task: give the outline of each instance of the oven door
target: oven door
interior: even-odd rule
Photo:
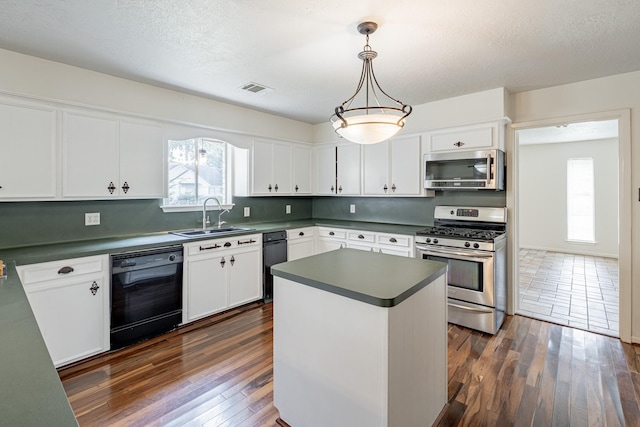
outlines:
[[[416,244],[416,256],[423,259],[444,262],[448,264],[448,297],[455,299],[483,305],[495,308],[494,287],[494,252],[467,249],[447,248]]]

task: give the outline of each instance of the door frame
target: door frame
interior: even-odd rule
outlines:
[[[632,198],[633,200],[631,169],[631,113],[629,108],[602,112],[515,123],[510,123],[507,135],[506,147],[507,161],[507,189],[506,200],[510,218],[508,222],[508,243],[509,269],[508,274],[510,286],[507,312],[511,315],[515,313],[519,300],[519,237],[518,233],[519,227],[518,221],[519,187],[517,171],[519,167],[519,149],[516,131],[525,129],[554,126],[587,121],[618,120],[619,193],[618,254],[619,288],[619,336],[622,341],[630,343],[632,339],[632,277],[631,273],[632,263],[632,236],[630,232],[632,225]]]

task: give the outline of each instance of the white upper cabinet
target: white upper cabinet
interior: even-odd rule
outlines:
[[[368,195],[415,196],[422,195],[420,176],[421,165],[420,146],[420,139],[417,135],[379,143],[363,146],[363,174],[364,178],[363,189],[363,194]]]
[[[3,140],[0,156],[0,200],[13,199],[41,199],[54,198],[56,194],[56,122],[56,110],[45,106],[40,107],[27,104],[12,103],[3,101],[0,105],[0,130]]]
[[[140,198],[163,198],[164,180],[164,151],[162,129],[158,126],[122,121],[115,118],[71,112],[65,112],[63,119],[63,197],[85,198],[115,198],[119,197]]]
[[[291,192],[292,147],[288,145],[278,143],[261,141],[256,140],[253,145],[252,162],[253,165],[252,194],[257,195],[268,195],[287,194]]]
[[[349,144],[347,145],[339,145],[337,148],[337,195],[359,195],[361,191],[361,146],[358,144]]]
[[[162,128],[155,125],[131,122],[120,121],[120,195],[135,198],[164,198],[166,164],[164,160],[164,141]],[[128,191],[123,194],[122,187],[128,187]]]
[[[292,183],[293,187],[292,192],[295,194],[311,194],[311,150],[309,147],[301,146],[293,146],[293,176]]]
[[[472,150],[497,149],[504,150],[504,135],[505,121],[499,121],[475,125],[444,129],[430,132],[426,135],[426,152],[446,152]]]
[[[314,148],[315,166],[315,172],[316,176],[315,185],[315,194],[322,195],[331,195],[336,194],[336,147],[332,145],[325,146]]]

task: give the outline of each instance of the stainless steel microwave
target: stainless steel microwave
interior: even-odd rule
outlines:
[[[446,153],[433,153],[424,155],[424,188],[434,190],[479,190],[483,189],[490,190],[505,190],[505,153],[497,149],[491,150],[450,152]]]

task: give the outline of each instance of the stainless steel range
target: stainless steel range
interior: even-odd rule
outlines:
[[[436,206],[434,217],[434,225],[416,233],[416,257],[444,262],[448,264],[448,322],[489,333],[495,334],[503,322],[506,305],[506,230],[507,208]]]

